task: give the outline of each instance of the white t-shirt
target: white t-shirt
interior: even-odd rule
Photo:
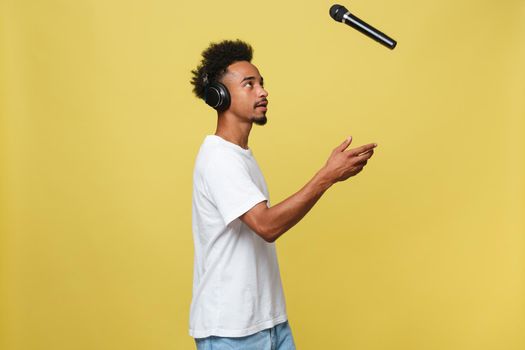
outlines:
[[[192,223],[194,243],[194,269],[193,296],[190,312],[190,335],[196,339],[209,336],[238,337],[246,336],[274,326],[287,320],[285,302],[274,243],[268,243],[241,221],[239,217],[260,202],[266,201],[269,207],[269,195],[263,175],[251,152],[216,135],[207,135],[196,158],[193,180]]]

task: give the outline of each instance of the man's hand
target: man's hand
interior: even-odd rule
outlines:
[[[372,156],[374,152],[373,148],[377,147],[377,144],[373,143],[365,145],[352,149],[346,150],[352,141],[351,136],[340,145],[333,150],[326,164],[322,170],[325,177],[332,183],[346,180],[350,177],[355,175],[362,171],[363,167],[367,164],[367,162]]]

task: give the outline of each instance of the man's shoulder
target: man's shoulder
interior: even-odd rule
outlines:
[[[219,144],[208,144],[204,143],[199,151],[198,158],[203,161],[209,162],[225,160],[225,161],[230,160],[235,160],[237,161],[242,160],[242,157],[233,150],[227,147],[224,147]]]
[[[240,164],[244,164],[245,161],[243,157],[233,150],[227,147],[224,147],[219,144],[204,143],[201,147],[197,156],[195,167],[198,172],[214,171],[212,170],[227,167],[231,167]]]

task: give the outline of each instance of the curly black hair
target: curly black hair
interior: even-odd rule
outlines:
[[[208,48],[202,52],[203,59],[196,69],[191,71],[192,75],[191,84],[194,86],[193,91],[197,97],[204,99],[205,95],[205,88],[208,82],[219,81],[225,74],[228,66],[235,62],[242,61],[246,61],[251,62],[253,55],[253,50],[251,45],[238,39],[234,41],[230,40],[226,40],[216,43],[211,43]]]

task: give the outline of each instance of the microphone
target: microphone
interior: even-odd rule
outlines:
[[[345,7],[341,5],[336,4],[331,7],[329,12],[331,17],[335,20],[346,24],[352,27],[357,30],[390,49],[394,49],[397,43],[396,41],[389,37],[385,34],[375,28],[361,20],[349,12]]]

